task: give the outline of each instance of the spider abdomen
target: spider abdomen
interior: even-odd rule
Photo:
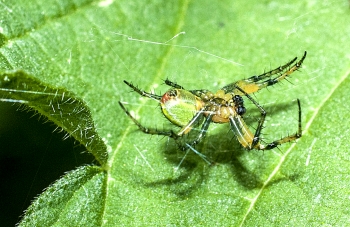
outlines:
[[[176,125],[182,127],[188,124],[188,123],[194,116],[204,105],[203,101],[198,97],[186,90],[180,89],[171,89],[165,93],[161,98],[160,103],[164,116],[170,121]]]

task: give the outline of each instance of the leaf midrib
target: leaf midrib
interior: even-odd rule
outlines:
[[[165,67],[169,60],[171,55],[173,52],[175,47],[176,47],[177,40],[176,38],[172,45],[166,45],[167,47],[167,51],[166,51],[156,75],[154,78],[158,78],[162,76],[164,73]],[[123,132],[120,137],[120,139],[118,143],[116,148],[112,153],[108,161],[108,165],[111,166],[113,165],[115,158],[118,152],[122,149],[123,143],[123,142],[127,137],[131,129],[131,128],[135,126],[131,123],[130,123]],[[179,17],[177,25],[175,28],[175,30],[174,34],[179,34],[181,31],[185,23],[185,20],[190,0],[186,0],[182,6],[179,15]],[[137,115],[148,100],[147,99],[143,99],[137,109],[135,109],[135,114]],[[110,175],[112,171],[107,171],[106,186],[107,189],[109,186],[108,184],[113,177]],[[105,212],[108,210],[105,206],[101,217],[105,216]],[[153,81],[153,83],[155,82],[157,81]],[[105,205],[106,207],[106,202]]]
[[[165,45],[167,46],[167,50],[165,53],[164,57],[162,58],[162,62],[156,75],[154,78],[158,78],[162,76],[164,73],[165,67],[170,58],[171,54],[172,53],[174,49],[176,44],[176,39],[174,45]],[[121,135],[121,138],[117,144],[118,144],[116,148],[113,152],[109,160],[109,164],[112,165],[114,161],[116,155],[121,148],[122,147],[122,143],[126,137],[128,135],[131,128],[134,127],[134,124],[130,123]],[[178,24],[176,27],[175,34],[179,34],[181,30],[184,25],[184,21],[186,14],[188,8],[189,0],[187,0],[181,9],[181,12],[179,17]],[[143,99],[140,104],[138,108],[134,110],[136,116],[148,100],[147,99]],[[154,84],[157,81],[153,81]]]

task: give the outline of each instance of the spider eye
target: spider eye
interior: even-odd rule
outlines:
[[[239,95],[235,95],[234,97],[234,101],[236,105],[242,105],[244,101],[243,102],[243,98]]]
[[[246,110],[246,108],[242,106],[238,106],[236,111],[238,115],[241,115],[245,114]]]
[[[244,103],[243,98],[239,95],[235,95],[233,99],[234,101],[234,103],[236,107],[236,111],[238,115],[243,115],[246,111],[246,110],[243,103]]]
[[[178,95],[178,94],[177,90],[173,89],[174,90],[170,90],[167,92],[168,96],[175,97],[179,96]]]

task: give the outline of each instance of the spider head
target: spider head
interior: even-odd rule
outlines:
[[[244,104],[243,98],[239,95],[235,95],[233,98],[233,101],[235,104],[237,114],[242,116],[246,111],[246,107],[245,109]]]

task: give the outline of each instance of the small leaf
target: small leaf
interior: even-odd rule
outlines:
[[[39,80],[32,77],[21,71],[0,73],[0,97],[7,97],[1,99],[4,100],[22,103],[35,110],[41,115],[47,117],[47,119],[57,125],[58,129],[66,132],[66,136],[72,136],[83,145],[85,146],[87,150],[93,154],[98,162],[102,165],[106,163],[108,157],[105,144],[97,133],[89,110],[85,103],[77,98],[73,93],[69,92],[62,88],[53,88],[52,86],[43,84]]]
[[[33,202],[31,206],[27,209],[26,214],[19,226],[99,226],[101,223],[101,212],[103,209],[105,197],[106,181],[106,174],[102,171],[100,167],[92,166],[83,166],[67,174],[52,185]],[[84,213],[84,218],[80,215]]]

